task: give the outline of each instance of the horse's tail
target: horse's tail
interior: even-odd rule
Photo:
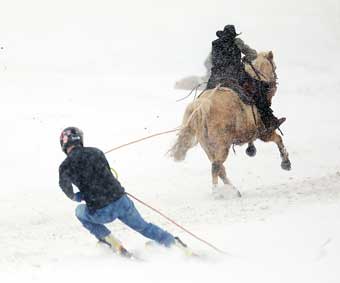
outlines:
[[[210,101],[203,98],[201,98],[189,104],[186,109],[183,119],[180,131],[176,142],[173,146],[169,151],[171,157],[173,157],[175,161],[180,161],[184,160],[187,152],[190,148],[194,147],[197,143],[197,137],[204,129],[205,120],[210,110]]]

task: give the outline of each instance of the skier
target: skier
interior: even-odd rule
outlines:
[[[243,62],[250,63],[257,58],[257,54],[256,50],[252,49],[241,40],[238,36],[233,25],[226,25],[222,31],[217,31],[215,35],[219,38],[212,42],[211,63],[211,74],[207,85],[207,89],[213,89],[219,85],[223,87],[230,87],[244,97],[248,97],[253,100],[259,111],[262,120],[268,132],[270,132],[278,128],[287,118],[281,118],[279,119],[273,115],[273,111],[270,104],[265,95],[270,89],[270,85],[264,81],[253,78],[245,71],[245,67]],[[242,52],[245,56],[241,59]]]
[[[83,132],[79,129],[75,127],[68,127],[63,130],[60,136],[60,144],[63,151],[68,157],[62,162],[59,168],[59,184],[64,193],[72,200],[78,202],[85,201],[86,204],[81,204],[77,206],[75,214],[84,227],[100,241],[105,243],[111,247],[115,252],[123,256],[133,257],[114,236],[104,224],[112,222],[117,218],[132,229],[166,247],[170,247],[176,245],[182,249],[187,247],[179,238],[172,235],[154,224],[145,221],[135,207],[133,202],[129,199],[120,183],[112,174],[109,164],[102,151],[96,148],[83,146]],[[72,183],[78,188],[79,192],[74,193]]]

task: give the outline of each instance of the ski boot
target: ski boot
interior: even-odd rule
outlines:
[[[161,247],[161,244],[160,244],[153,240],[151,240],[146,242],[145,243],[145,247],[148,249],[153,249]]]
[[[174,246],[177,247],[183,251],[185,255],[190,257],[195,256],[197,256],[193,251],[189,249],[187,245],[178,237],[174,237],[175,241]]]
[[[109,235],[101,239],[98,240],[108,245],[114,252],[123,257],[128,258],[133,258],[133,255],[127,250],[125,248],[117,238],[116,238],[111,234],[109,234]]]

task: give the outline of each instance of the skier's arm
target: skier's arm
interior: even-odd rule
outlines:
[[[100,150],[99,149],[100,155],[100,156],[103,166],[105,166],[110,172],[112,171],[109,163],[107,159],[106,158],[105,154]]]
[[[66,168],[66,166],[62,164],[59,169],[59,185],[62,190],[66,195],[68,197],[72,200],[74,200],[75,195],[73,189],[72,183],[69,176],[68,171]]]
[[[257,58],[257,54],[256,50],[251,48],[243,42],[243,40],[239,38],[235,38],[234,42],[243,54],[245,55],[244,60],[248,62],[251,62]]]

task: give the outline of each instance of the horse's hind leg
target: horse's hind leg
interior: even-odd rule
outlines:
[[[213,150],[203,143],[201,143],[201,145],[203,149],[206,153],[211,163],[211,171],[213,188],[218,186],[218,178],[220,174],[221,168],[222,165],[223,167],[223,162],[221,162],[215,161],[215,155]],[[222,177],[223,182],[230,182],[227,178],[225,172],[224,173],[224,178]]]
[[[206,140],[201,140],[200,144],[211,162],[212,185],[212,190],[214,198],[224,198],[226,193],[233,192],[229,189],[235,189],[237,192],[237,196],[241,196],[240,194],[227,177],[225,168],[223,164],[227,158],[230,146],[226,142],[219,146],[215,144],[213,145]],[[224,184],[223,188],[218,187],[218,178],[221,178]]]
[[[230,184],[230,182],[226,176],[225,169],[221,161],[213,161],[212,163],[211,170],[213,187],[217,187],[218,183],[218,177],[221,177],[222,181],[226,184]],[[224,173],[223,171],[224,169]]]
[[[218,175],[225,185],[226,184],[231,184],[230,180],[227,177],[225,167],[223,164],[218,165],[220,166],[219,170]]]
[[[291,163],[289,159],[289,155],[283,143],[282,138],[282,137],[275,132],[273,132],[270,136],[266,137],[261,137],[261,141],[262,140],[266,142],[272,141],[272,142],[276,143],[279,149],[281,157],[281,168],[285,170],[290,170],[291,168]]]
[[[241,194],[231,183],[227,177],[225,167],[223,164],[220,165],[219,176],[225,185],[229,185],[233,187],[232,188],[236,190],[237,192],[237,194],[240,198],[241,196]]]
[[[224,150],[224,154],[218,154],[215,149],[218,146],[214,146],[208,145],[208,142],[201,142],[201,145],[203,149],[206,153],[211,163],[211,169],[212,181],[213,187],[217,187],[218,183],[218,177],[220,177],[224,183],[225,184],[231,184],[231,183],[227,177],[226,173],[225,168],[223,164],[226,159],[227,158],[229,149],[228,148]]]
[[[233,192],[229,189],[236,190],[237,194],[237,196],[241,196],[240,192],[235,188],[227,177],[226,171],[224,166],[223,164],[224,162],[227,158],[229,151],[229,147],[223,146],[216,151],[214,155],[210,154],[209,153],[212,163],[212,176],[213,190],[213,194],[218,197],[225,197],[225,194],[230,194],[228,193]],[[218,178],[221,178],[224,184],[224,186],[220,188],[216,185],[218,185]]]

